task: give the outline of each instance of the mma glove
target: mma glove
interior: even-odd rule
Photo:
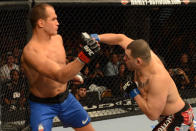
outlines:
[[[140,92],[137,87],[137,84],[133,81],[127,81],[124,85],[122,89],[128,94],[129,94],[131,98],[133,98],[139,94],[140,94]]]
[[[93,58],[95,58],[96,55],[99,54],[100,50],[100,47],[95,39],[92,38],[88,33],[84,32],[81,37],[82,41],[81,47],[82,51],[78,54],[78,58],[84,63],[88,64]]]

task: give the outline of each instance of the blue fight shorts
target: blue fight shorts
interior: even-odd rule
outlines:
[[[65,95],[62,95],[63,93],[60,95],[58,95],[52,98],[39,98],[35,96],[32,94],[30,94],[30,108],[31,112],[30,117],[30,123],[32,130],[33,131],[51,131],[51,130],[53,123],[53,119],[56,115],[60,119],[64,127],[80,128],[86,125],[90,122],[90,118],[88,115],[88,114],[81,105],[71,93],[67,93],[67,94],[66,98]],[[62,98],[65,99],[61,102],[58,102],[58,100],[62,100]],[[49,101],[48,103],[46,102]]]

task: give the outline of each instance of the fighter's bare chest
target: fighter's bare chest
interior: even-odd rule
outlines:
[[[61,64],[65,64],[66,56],[64,48],[62,49],[63,48],[49,47],[51,48],[46,48],[48,49],[44,51],[44,56],[45,54],[46,58],[51,60],[57,63]]]

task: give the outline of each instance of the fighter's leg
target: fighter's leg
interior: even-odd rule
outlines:
[[[87,124],[86,126],[79,128],[74,128],[75,131],[95,131],[95,129],[93,128],[91,123]]]
[[[47,131],[51,131],[53,119],[57,114],[54,109],[55,107],[55,106],[44,104],[42,104],[35,102],[30,101],[30,107],[31,111],[30,116],[30,125],[32,129],[32,131],[37,131],[42,130]]]
[[[89,124],[90,122],[90,118],[87,113],[75,97],[70,93],[68,97],[61,105],[62,110],[61,111],[60,115],[58,116],[61,121],[64,125],[64,127],[68,127],[69,126],[73,128],[77,131],[84,131],[82,130],[89,131],[94,131],[94,130],[91,124]]]

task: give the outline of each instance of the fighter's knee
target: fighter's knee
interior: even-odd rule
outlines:
[[[92,125],[93,124],[89,123],[88,124],[80,128],[74,128],[75,131],[95,131],[95,130]]]

